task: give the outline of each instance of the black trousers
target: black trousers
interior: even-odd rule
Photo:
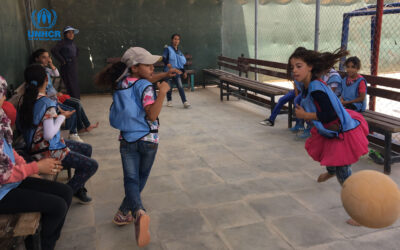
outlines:
[[[67,185],[52,181],[41,179],[28,177],[16,188],[7,193],[0,202],[0,213],[3,214],[27,212],[40,212],[42,215],[41,245],[43,250],[50,250],[54,249],[56,242],[60,236],[61,230],[63,226],[68,209],[71,203],[72,195],[72,189]]]

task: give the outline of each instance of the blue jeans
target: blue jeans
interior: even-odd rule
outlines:
[[[71,135],[77,133],[77,113],[75,112],[69,117],[71,118],[66,119],[65,124],[65,128],[69,129]],[[67,111],[71,111],[75,110],[74,108],[64,104],[58,103],[58,106],[62,108],[63,110]]]
[[[69,99],[65,100],[63,104],[73,108],[76,110],[77,122],[76,120],[77,125],[77,129],[79,130],[90,127],[90,123],[80,102],[80,100],[72,97]]]
[[[276,104],[274,108],[271,112],[271,114],[269,118],[270,121],[274,122],[276,118],[276,117],[279,113],[284,104],[285,104],[291,100],[295,98],[295,92],[296,91],[292,90],[285,95],[279,99],[277,104]]]
[[[132,210],[133,214],[138,210],[143,209],[144,210],[141,199],[140,194],[145,185],[151,170],[158,148],[158,144],[139,140],[139,141],[130,143],[124,140],[120,140],[120,151],[123,168],[124,180],[125,196],[120,206],[119,210],[125,214]]]
[[[183,103],[187,101],[186,98],[182,83],[181,77],[178,75],[174,77],[173,77],[168,80],[169,86],[170,84],[170,89],[167,93],[167,101],[171,101],[172,99],[172,95],[173,83],[175,83],[178,89],[182,102]]]
[[[327,166],[326,168],[328,173],[332,175],[336,175],[338,182],[342,185],[347,178],[352,175],[351,165],[346,165],[344,166]]]

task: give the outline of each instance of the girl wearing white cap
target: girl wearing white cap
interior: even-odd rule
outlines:
[[[61,76],[66,87],[69,95],[74,98],[80,99],[80,90],[78,82],[78,71],[77,58],[79,53],[78,48],[73,41],[75,35],[79,33],[79,30],[74,28],[70,26],[66,26],[63,31],[64,39],[58,42],[54,48],[51,51],[54,57],[59,61],[61,65],[60,70]]]
[[[117,212],[114,217],[113,222],[119,226],[129,224],[135,221],[136,240],[139,247],[145,246],[150,242],[149,223],[150,219],[146,212],[141,200],[140,194],[144,187],[151,170],[157,151],[159,139],[158,132],[159,125],[158,118],[166,95],[170,88],[167,82],[157,83],[159,91],[157,96],[154,88],[151,82],[159,80],[166,77],[171,77],[180,72],[173,69],[166,72],[153,75],[154,68],[153,64],[161,60],[161,56],[156,56],[151,54],[145,49],[138,47],[131,47],[124,54],[120,61],[102,70],[96,77],[95,84],[108,88],[111,87],[113,91],[113,103],[110,109],[110,124],[120,131],[119,139],[124,179],[125,196]]]

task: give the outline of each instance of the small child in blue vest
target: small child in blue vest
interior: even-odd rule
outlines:
[[[343,78],[342,82],[342,86],[341,101],[344,107],[348,109],[354,110],[358,112],[363,112],[366,108],[367,81],[360,75],[358,73],[361,67],[361,63],[359,57],[353,56],[355,57],[350,57],[345,61],[345,65],[347,74],[347,76]]]
[[[167,93],[170,89],[167,82],[158,83],[157,86],[159,90],[158,96],[156,96],[155,88],[148,79],[152,81],[161,79],[165,77],[171,77],[180,72],[170,73],[167,72],[153,75],[154,68],[153,64],[161,60],[161,56],[152,55],[145,49],[138,47],[131,47],[124,54],[120,61],[106,68],[98,74],[95,81],[97,85],[108,87],[112,86],[113,92],[113,104],[111,105],[109,118],[111,126],[120,130],[120,149],[124,178],[125,196],[117,212],[114,217],[113,222],[119,226],[129,224],[135,221],[135,226],[136,240],[139,247],[147,245],[150,241],[150,236],[149,227],[150,219],[146,212],[141,200],[141,192],[144,188],[156,156],[159,141],[158,130],[159,126],[158,117],[161,111],[163,102]]]
[[[342,79],[339,73],[333,68],[331,68],[328,73],[323,76],[322,75],[322,79],[331,89],[338,97],[341,95],[342,85]]]
[[[306,140],[305,148],[310,156],[316,161],[325,166],[327,171],[318,177],[318,182],[323,182],[332,177],[336,176],[339,183],[342,185],[347,178],[351,175],[351,164],[357,162],[362,155],[368,153],[368,125],[361,114],[351,110],[346,110],[342,105],[340,101],[326,83],[321,80],[322,74],[332,67],[341,57],[346,55],[348,52],[344,50],[340,50],[334,53],[321,53],[310,50],[304,50],[293,53],[290,57],[288,63],[294,79],[303,83],[304,87],[301,105],[296,107],[296,117],[307,120],[312,122],[314,126],[311,130],[311,137]],[[359,224],[350,218],[347,222],[352,225],[357,225]],[[291,75],[289,71],[287,76]]]

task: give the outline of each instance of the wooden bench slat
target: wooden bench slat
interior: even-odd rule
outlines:
[[[394,133],[400,132],[400,127],[397,127],[391,126],[385,122],[379,121],[369,117],[365,117],[365,119],[368,123],[369,125],[374,127],[374,126],[385,130],[389,132]]]
[[[367,92],[370,95],[381,97],[392,100],[396,101],[400,101],[400,92],[397,92],[380,88],[373,87],[369,86]]]
[[[278,62],[268,61],[257,59],[247,58],[241,57],[239,58],[238,59],[239,63],[248,64],[260,65],[263,66],[275,68],[287,70],[287,64]]]
[[[386,123],[387,125],[392,127],[395,128],[400,128],[400,124],[399,122],[392,119],[378,116],[364,115],[364,118],[367,119],[374,120]]]
[[[397,122],[400,122],[400,118],[389,115],[382,113],[370,110],[366,110],[366,111],[362,113],[365,117],[365,115],[371,117],[382,117],[386,118],[391,119]]]
[[[247,69],[248,71],[256,73],[260,73],[266,75],[272,76],[274,77],[286,79],[287,77],[286,73],[281,72],[277,71],[274,71],[266,69],[258,68],[250,66]]]
[[[370,75],[363,75],[365,74],[361,75],[366,79],[368,83],[374,85],[378,85],[395,88],[400,88],[400,79],[389,78],[387,77],[374,76]]]
[[[32,213],[24,213],[20,214],[18,221],[14,228],[14,232],[13,236],[15,237],[19,236],[23,236],[35,234],[36,231],[39,226],[41,214],[38,212],[34,212]]]
[[[240,86],[245,87],[252,91],[261,92],[260,94],[275,95],[282,95],[286,93],[284,90],[275,88],[273,86],[269,86],[265,84],[258,82],[249,81],[244,78],[238,77],[222,76],[221,75],[220,80],[227,82],[231,84],[234,84],[240,87]]]
[[[221,61],[230,62],[228,63],[238,64],[238,60],[236,59],[230,58],[220,55],[219,57],[218,55],[218,60]]]
[[[233,70],[240,71],[240,70],[239,66],[232,65],[222,62],[218,62],[218,66],[228,68]]]

